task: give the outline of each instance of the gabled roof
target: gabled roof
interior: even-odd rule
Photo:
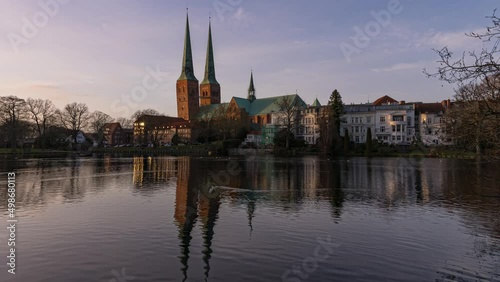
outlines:
[[[245,109],[248,112],[250,112],[250,106],[251,102],[247,99],[238,97],[233,97],[232,100],[234,100],[238,107],[241,108]]]
[[[236,103],[238,107],[246,110],[250,116],[262,115],[280,111],[280,107],[277,103],[285,97],[291,97],[290,102],[293,103],[297,103],[301,107],[306,107],[305,102],[296,94],[287,95],[257,99],[250,101],[246,99],[235,97],[232,98]]]
[[[416,109],[417,109],[422,113],[434,113],[445,112],[446,109],[442,103],[418,103],[420,104],[416,104]]]
[[[377,105],[375,106],[381,105],[385,105],[389,104],[398,103],[398,101],[394,99],[387,95],[384,96],[379,98],[373,102],[373,105]]]
[[[321,107],[321,105],[318,99],[316,98],[312,105],[310,106],[315,107]]]

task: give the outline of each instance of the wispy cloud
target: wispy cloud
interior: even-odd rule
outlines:
[[[379,68],[372,68],[372,71],[377,72],[387,72],[402,71],[414,69],[422,69],[425,65],[424,63],[420,62],[416,62],[414,63],[400,63],[392,65],[387,67]]]

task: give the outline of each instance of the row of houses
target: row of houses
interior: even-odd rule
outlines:
[[[373,138],[383,143],[390,144],[407,145],[419,140],[426,145],[452,145],[452,140],[446,133],[446,125],[444,117],[445,112],[452,106],[450,100],[446,100],[439,103],[430,103],[398,101],[388,96],[383,96],[372,103],[344,105],[344,115],[342,115],[340,133],[343,138],[347,131],[351,142],[358,143],[365,143],[367,140],[368,129],[370,129]],[[297,136],[305,141],[309,144],[316,144],[320,137],[319,125],[318,121],[325,107],[316,102],[301,111],[301,119],[298,128]]]

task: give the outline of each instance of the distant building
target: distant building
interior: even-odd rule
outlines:
[[[453,143],[451,137],[447,134],[446,127],[446,123],[444,115],[451,106],[451,103],[448,99],[440,103],[423,103],[417,104],[416,110],[417,110],[419,121],[419,131],[418,129],[419,138],[423,144],[428,145],[450,145]]]
[[[71,143],[82,144],[86,142],[86,138],[85,134],[81,131],[78,131],[76,135],[76,138],[73,138],[73,135],[67,136],[65,140],[66,142]]]
[[[313,104],[301,110],[300,115],[300,121],[298,130],[297,134],[297,138],[305,141],[309,144],[317,144],[320,137],[319,119],[321,116],[321,111],[325,108],[321,106],[321,105],[317,97],[313,103]]]
[[[214,120],[229,120],[240,126],[247,128],[250,134],[246,141],[256,140],[264,145],[272,144],[277,132],[284,128],[283,118],[284,112],[278,105],[285,97],[290,98],[296,109],[291,130],[296,137],[305,141],[309,144],[316,144],[321,135],[319,121],[327,107],[321,105],[317,98],[309,107],[298,94],[261,98],[257,98],[254,82],[253,72],[251,72],[247,98],[232,97],[228,103],[221,103],[221,87],[216,78],[211,24],[209,24],[204,79],[200,85],[194,74],[194,68],[190,37],[189,20],[187,16],[181,73],[176,84],[176,100],[179,120],[167,120],[163,117],[154,118],[150,116],[143,121],[137,121],[134,125],[134,141],[138,142],[138,136],[145,136],[147,143],[157,139],[152,136],[159,132],[161,142],[169,142],[173,132],[178,132],[186,140],[196,139],[194,125],[189,122],[195,120],[204,120],[208,126]],[[430,104],[414,103],[406,103],[385,95],[372,103],[345,105],[345,111],[341,122],[340,135],[344,136],[346,129],[349,134],[350,140],[355,143],[366,143],[368,129],[372,130],[372,138],[384,143],[391,144],[407,145],[421,139],[424,144],[448,144],[449,138],[446,137],[440,117],[443,111]],[[143,132],[146,128],[142,123],[151,125],[148,135]]]
[[[122,137],[122,135],[123,131],[121,126],[120,123],[114,122],[116,123],[106,123],[103,127],[103,143],[108,145],[115,146],[113,145],[123,144]]]
[[[163,116],[143,115],[134,122],[133,136],[134,134],[134,143],[139,144],[147,144],[162,145],[171,143],[172,138],[176,133],[179,135],[181,142],[192,142],[191,123],[181,118]]]

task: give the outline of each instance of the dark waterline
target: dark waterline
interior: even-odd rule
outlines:
[[[0,160],[0,186],[7,187],[6,172],[16,171],[18,214],[17,247],[18,263],[16,276],[7,273],[7,243],[0,239],[0,276],[2,281],[301,281],[500,281],[500,167],[498,163],[448,159],[356,158],[327,161],[314,157],[287,159],[264,157],[234,160],[179,157],[154,157],[114,158],[107,157],[92,159],[58,159]],[[7,192],[2,188],[0,194],[1,222],[7,226]]]

